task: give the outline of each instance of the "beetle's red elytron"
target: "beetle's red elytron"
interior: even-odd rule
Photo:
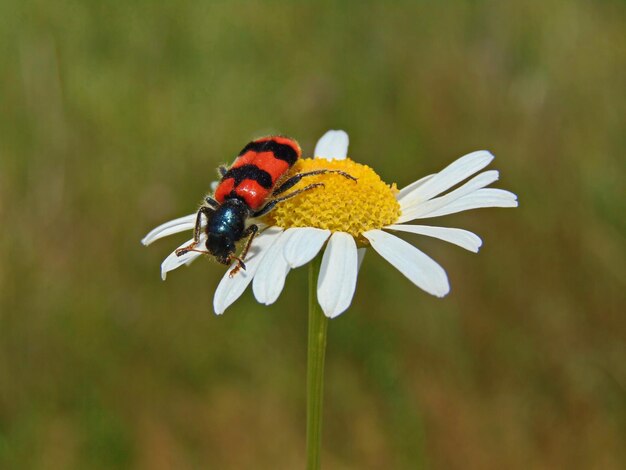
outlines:
[[[282,136],[269,136],[252,141],[244,147],[230,168],[220,166],[218,170],[221,178],[213,197],[205,197],[206,205],[201,206],[198,212],[194,232],[194,241],[188,246],[177,250],[176,254],[180,256],[190,251],[197,251],[214,256],[218,262],[228,265],[235,259],[238,263],[230,273],[230,277],[245,267],[244,260],[252,241],[259,229],[255,224],[246,225],[247,220],[252,217],[259,217],[271,211],[276,205],[301,193],[319,187],[323,187],[325,183],[314,183],[291,193],[279,196],[299,182],[305,177],[329,173],[335,173],[355,181],[354,177],[340,170],[320,169],[294,175],[284,181],[280,180],[301,156],[301,148],[295,140]],[[203,227],[203,217],[207,218],[204,232],[207,237],[205,245],[207,251],[197,249]],[[235,255],[235,243],[248,236],[240,256]]]

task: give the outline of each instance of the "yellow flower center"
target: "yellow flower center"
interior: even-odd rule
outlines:
[[[362,233],[372,229],[376,229],[396,222],[400,214],[400,207],[395,197],[397,190],[395,184],[389,186],[368,166],[356,163],[350,159],[329,161],[325,159],[299,159],[284,179],[295,174],[321,169],[340,170],[358,179],[354,181],[336,173],[330,173],[304,178],[288,192],[293,192],[315,183],[323,183],[325,187],[318,187],[304,192],[277,205],[275,209],[265,216],[265,222],[284,228],[299,227],[313,227],[349,233],[361,243],[368,244]]]

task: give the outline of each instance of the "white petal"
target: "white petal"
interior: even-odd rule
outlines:
[[[289,235],[285,242],[283,249],[283,255],[290,267],[295,268],[302,266],[312,260],[318,253],[330,235],[330,231],[316,228],[306,227],[304,228],[291,228],[286,231]]]
[[[426,215],[427,218],[440,216],[478,208],[499,207],[505,208],[518,206],[517,196],[515,194],[505,190],[493,188],[484,188],[473,192],[447,205],[436,211],[431,212]]]
[[[432,174],[424,177],[408,185],[400,190],[396,197],[397,200],[400,201],[406,197],[409,194],[419,187],[420,187],[436,175],[437,174]]]
[[[448,205],[456,200],[488,185],[496,181],[499,176],[499,172],[495,170],[489,170],[481,173],[470,180],[458,188],[442,196],[423,202],[406,202],[409,198],[407,197],[401,204],[402,213],[397,222],[405,222],[419,218],[428,217],[430,213],[438,210]]]
[[[371,230],[363,234],[371,243],[373,248],[384,258],[416,285],[429,293],[438,297],[446,296],[450,289],[446,273],[441,266],[425,254],[407,242],[395,236],[380,230]]]
[[[403,198],[407,204],[414,202],[422,202],[428,200],[445,191],[484,168],[492,161],[494,157],[490,152],[482,150],[470,153],[458,159],[408,194]]]
[[[257,301],[266,305],[270,305],[276,301],[283,289],[287,275],[290,269],[282,253],[285,241],[289,238],[289,233],[285,230],[267,251],[258,269],[253,281],[253,291]]]
[[[254,239],[249,252],[245,260],[246,270],[241,270],[231,278],[229,274],[235,263],[226,271],[216,290],[214,297],[214,310],[216,314],[221,314],[234,302],[240,297],[252,280],[263,258],[269,249],[282,233],[282,229],[275,227],[270,227]]]
[[[330,160],[336,159],[339,160],[345,159],[347,155],[349,143],[349,138],[347,133],[342,130],[328,130],[317,142],[314,152],[314,158],[324,158]]]
[[[459,246],[473,252],[477,252],[482,244],[482,240],[475,234],[466,230],[455,228],[441,227],[421,225],[390,225],[383,228],[391,230],[402,231],[437,238]]]
[[[196,213],[175,219],[160,225],[148,233],[141,241],[141,243],[147,246],[156,240],[172,234],[181,232],[195,228]]]
[[[358,255],[355,241],[351,235],[341,232],[335,232],[330,238],[322,259],[317,288],[318,301],[325,315],[329,318],[333,318],[345,311],[351,303],[356,287],[358,264]]]
[[[175,250],[161,263],[161,276],[164,281],[166,278],[167,272],[171,271],[185,264],[189,265],[189,264],[202,254],[194,251],[188,252],[181,256],[177,256]],[[206,240],[206,236],[203,234],[200,238],[197,245],[199,249],[204,249],[204,244]],[[178,247],[179,248],[187,247],[194,242],[192,238]]]

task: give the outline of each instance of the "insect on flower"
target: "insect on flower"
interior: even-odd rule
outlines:
[[[246,164],[247,159],[259,163],[252,166],[270,172],[272,186],[260,192],[259,200],[243,199],[246,179],[257,181],[256,177],[230,181],[225,172],[221,182],[215,197],[224,199],[210,204],[203,214],[192,214],[169,221],[150,231],[141,241],[145,246],[161,238],[196,228],[194,236],[165,258],[161,265],[161,276],[164,280],[168,272],[190,263],[204,252],[194,248],[204,243],[211,247],[208,236],[221,233],[214,226],[220,219],[217,215],[221,207],[232,204],[226,196],[239,196],[245,203],[249,214],[263,214],[257,236],[251,244],[253,252],[246,260],[247,269],[236,276],[229,274],[240,269],[240,259],[234,256],[234,241],[244,237],[243,223],[235,236],[232,229],[224,230],[233,243],[220,262],[232,261],[232,270],[224,275],[216,289],[213,303],[215,313],[221,314],[240,297],[250,284],[257,300],[268,306],[280,297],[290,270],[305,265],[323,251],[317,287],[318,301],[326,317],[333,318],[345,311],[353,299],[360,265],[366,250],[371,248],[417,286],[430,294],[440,297],[446,296],[451,289],[446,272],[438,263],[412,244],[393,234],[400,232],[436,238],[477,253],[483,242],[476,234],[459,228],[416,224],[412,222],[485,207],[518,207],[517,195],[506,190],[488,187],[500,178],[497,170],[481,171],[495,159],[489,151],[476,151],[463,156],[436,173],[422,178],[398,190],[394,184],[389,185],[370,167],[348,158],[349,137],[344,131],[330,130],[319,140],[311,158],[299,158],[299,147],[294,143],[296,158],[292,166],[276,167],[276,172],[268,171],[260,156],[269,150],[258,149],[266,139],[279,143],[294,142],[287,138],[265,138],[248,145],[255,151],[247,156],[247,146],[232,167]],[[270,150],[267,168],[272,171],[277,152]],[[316,175],[307,186],[301,178],[308,175]],[[308,191],[312,187],[326,183],[324,190]],[[292,193],[276,197],[290,187]],[[349,179],[337,178],[335,172]],[[218,250],[209,253],[217,256]]]
[[[293,192],[282,195],[288,190],[300,182],[303,178],[330,173],[335,173],[354,181],[357,179],[342,170],[320,169],[299,173],[284,179],[287,172],[301,157],[300,145],[293,139],[282,136],[269,136],[252,141],[243,148],[230,168],[221,165],[218,170],[221,178],[213,197],[207,196],[203,205],[199,209],[196,216],[193,241],[189,245],[176,250],[176,255],[180,257],[191,251],[212,255],[221,264],[230,265],[234,260],[238,263],[230,272],[231,278],[241,269],[246,269],[244,261],[251,244],[259,229],[257,225],[248,223],[248,219],[260,217],[268,213],[280,203],[307,191],[324,186],[324,183],[313,183]],[[248,237],[239,256],[235,255],[236,243]],[[202,241],[207,251],[197,248],[202,246]]]

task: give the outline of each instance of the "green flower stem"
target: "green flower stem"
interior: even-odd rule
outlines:
[[[316,291],[322,256],[318,255],[310,264],[309,271],[309,309],[308,332],[307,373],[307,432],[306,436],[307,442],[307,470],[320,470],[321,437],[322,425],[323,391],[323,382],[328,319],[323,313],[317,301]]]

